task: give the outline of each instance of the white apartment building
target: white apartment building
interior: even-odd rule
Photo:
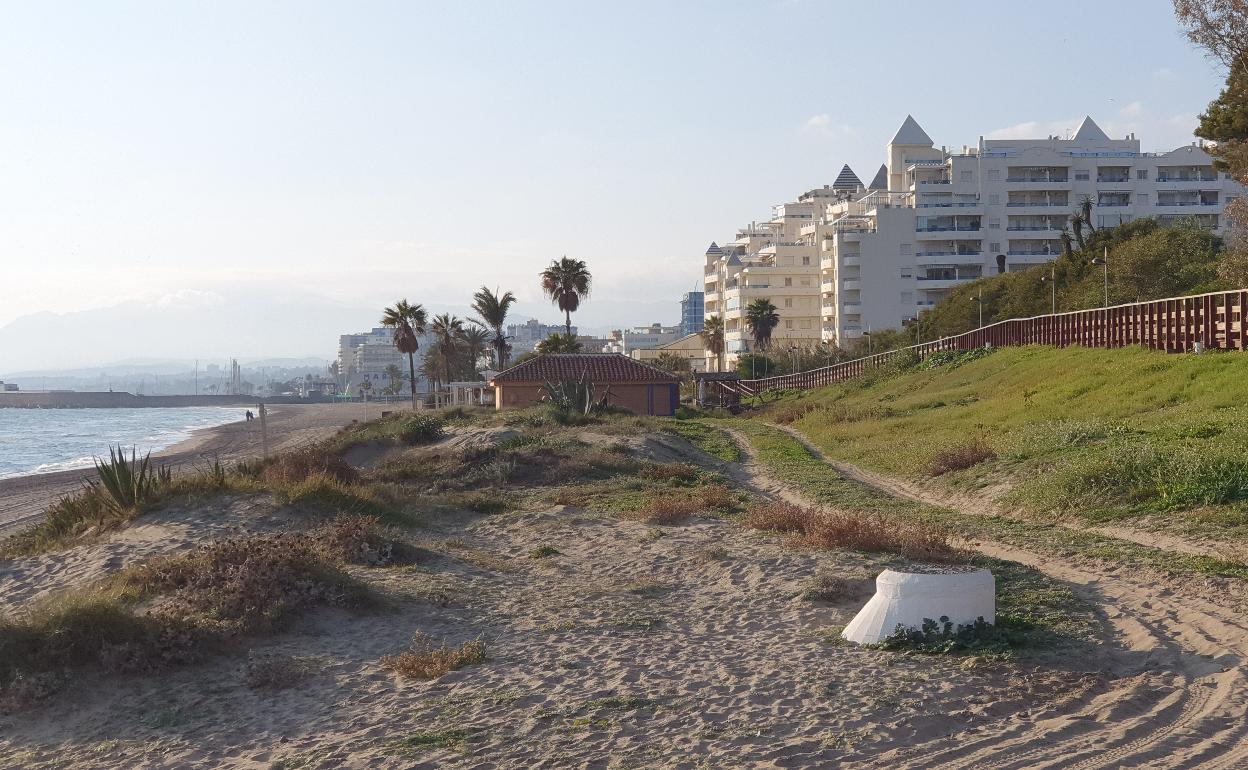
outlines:
[[[704,315],[722,315],[725,325],[725,365],[731,369],[740,355],[753,349],[753,341],[745,322],[745,310],[755,299],[766,298],[775,306],[781,321],[772,334],[772,350],[816,346],[821,339],[820,318],[820,251],[813,225],[830,204],[862,193],[865,189],[856,175],[846,165],[834,184],[804,193],[795,201],[776,206],[771,220],[753,223],[739,230],[734,238],[722,247],[713,242],[705,253],[704,272]]]
[[[1143,153],[1134,135],[1112,140],[1088,117],[1069,139],[1055,136],[1031,140],[984,140],[955,152],[939,147],[909,115],[886,148],[886,161],[867,190],[844,199],[823,203],[822,211],[800,230],[800,238],[819,242],[822,337],[846,346],[871,329],[896,328],[938,302],[954,286],[1004,269],[1017,270],[1054,259],[1061,252],[1061,232],[1085,197],[1093,203],[1092,220],[1097,229],[1151,216],[1165,226],[1188,217],[1221,234],[1225,205],[1246,192],[1228,174],[1214,172],[1211,157],[1195,144],[1162,153]],[[707,266],[708,293],[712,280],[709,254]]]
[[[338,366],[338,380],[345,392],[358,393],[359,387],[366,380],[370,382],[373,393],[378,393],[391,383],[387,370],[390,365],[397,365],[405,377],[409,372],[409,359],[394,346],[392,329],[385,327],[376,327],[365,333],[340,335],[337,360]],[[416,372],[416,392],[428,391],[428,384],[420,372],[425,352],[433,340],[428,334],[418,336],[420,347],[414,357]]]

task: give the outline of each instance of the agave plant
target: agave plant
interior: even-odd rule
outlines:
[[[588,415],[594,410],[594,384],[581,381],[563,381],[555,383],[544,383],[548,400],[557,411],[565,413],[574,413]]]
[[[166,466],[152,467],[149,453],[141,458],[137,458],[137,451],[133,446],[128,459],[121,445],[109,448],[110,456],[108,462],[96,457],[94,463],[99,478],[98,482],[87,482],[92,489],[101,490],[105,493],[108,504],[117,511],[134,510],[154,498],[157,492],[172,481],[171,469]]]

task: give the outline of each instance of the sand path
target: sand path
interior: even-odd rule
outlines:
[[[974,737],[940,738],[880,755],[880,767],[908,764],[921,757],[923,767],[1020,769],[1025,768],[1227,768],[1248,766],[1248,678],[1239,664],[1248,656],[1248,624],[1239,611],[1152,583],[1102,571],[1094,565],[1074,564],[1000,543],[978,542],[974,547],[988,555],[1023,563],[1069,584],[1076,593],[1098,606],[1115,633],[1118,646],[1104,661],[1110,686],[1009,722],[986,725]],[[901,481],[829,461],[801,435],[791,430],[813,455],[848,477],[896,497],[949,507],[949,499]],[[728,429],[747,456],[737,472],[752,486],[768,489],[792,501],[810,505],[799,490],[767,473],[742,433]]]

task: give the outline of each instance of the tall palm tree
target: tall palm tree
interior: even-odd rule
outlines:
[[[1074,234],[1074,238],[1079,250],[1085,249],[1085,239],[1083,233],[1083,227],[1084,223],[1080,214],[1077,211],[1070,216],[1070,224]]]
[[[565,327],[567,335],[572,336],[570,314],[579,308],[580,301],[590,294],[591,275],[584,261],[564,257],[557,261],[553,261],[540,275],[543,292],[565,313]]]
[[[1092,221],[1092,214],[1094,202],[1090,196],[1084,195],[1081,199],[1079,205],[1079,212],[1080,216],[1091,232],[1095,233],[1096,229]]]
[[[478,315],[478,323],[492,331],[495,336],[491,343],[494,349],[495,366],[499,371],[505,368],[509,346],[503,331],[509,309],[516,299],[512,292],[508,291],[500,295],[497,288],[492,292],[483,285],[474,295],[473,308]]]
[[[773,330],[778,326],[780,319],[776,307],[766,298],[759,298],[750,303],[746,310],[745,321],[754,340],[756,350],[765,351],[769,347]]]
[[[456,344],[464,331],[462,320],[455,316],[446,314],[440,314],[432,319],[430,326],[430,331],[437,339],[444,362],[445,383],[449,385],[451,381],[451,363],[457,352]]]
[[[716,371],[723,371],[724,365],[723,357],[725,350],[725,329],[722,317],[717,314],[706,318],[704,322],[704,327],[699,334],[706,350],[716,357]]]
[[[467,361],[471,371],[475,374],[478,361],[490,345],[490,332],[485,328],[479,325],[471,325],[463,330],[460,338],[464,345],[467,355]]]
[[[409,363],[410,386],[413,410],[417,409],[416,382],[414,355],[419,348],[418,336],[426,332],[427,313],[421,304],[409,304],[406,299],[401,299],[392,307],[384,308],[381,325],[392,328],[395,347],[402,353],[408,354]]]

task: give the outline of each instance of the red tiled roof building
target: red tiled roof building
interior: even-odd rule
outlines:
[[[610,354],[545,354],[521,363],[495,375],[489,384],[495,388],[495,401],[497,409],[526,407],[538,403],[546,394],[545,383],[585,381],[594,385],[594,400],[605,399],[609,405],[626,409],[637,414],[667,416],[673,415],[679,404],[679,378],[665,370],[614,353]]]

